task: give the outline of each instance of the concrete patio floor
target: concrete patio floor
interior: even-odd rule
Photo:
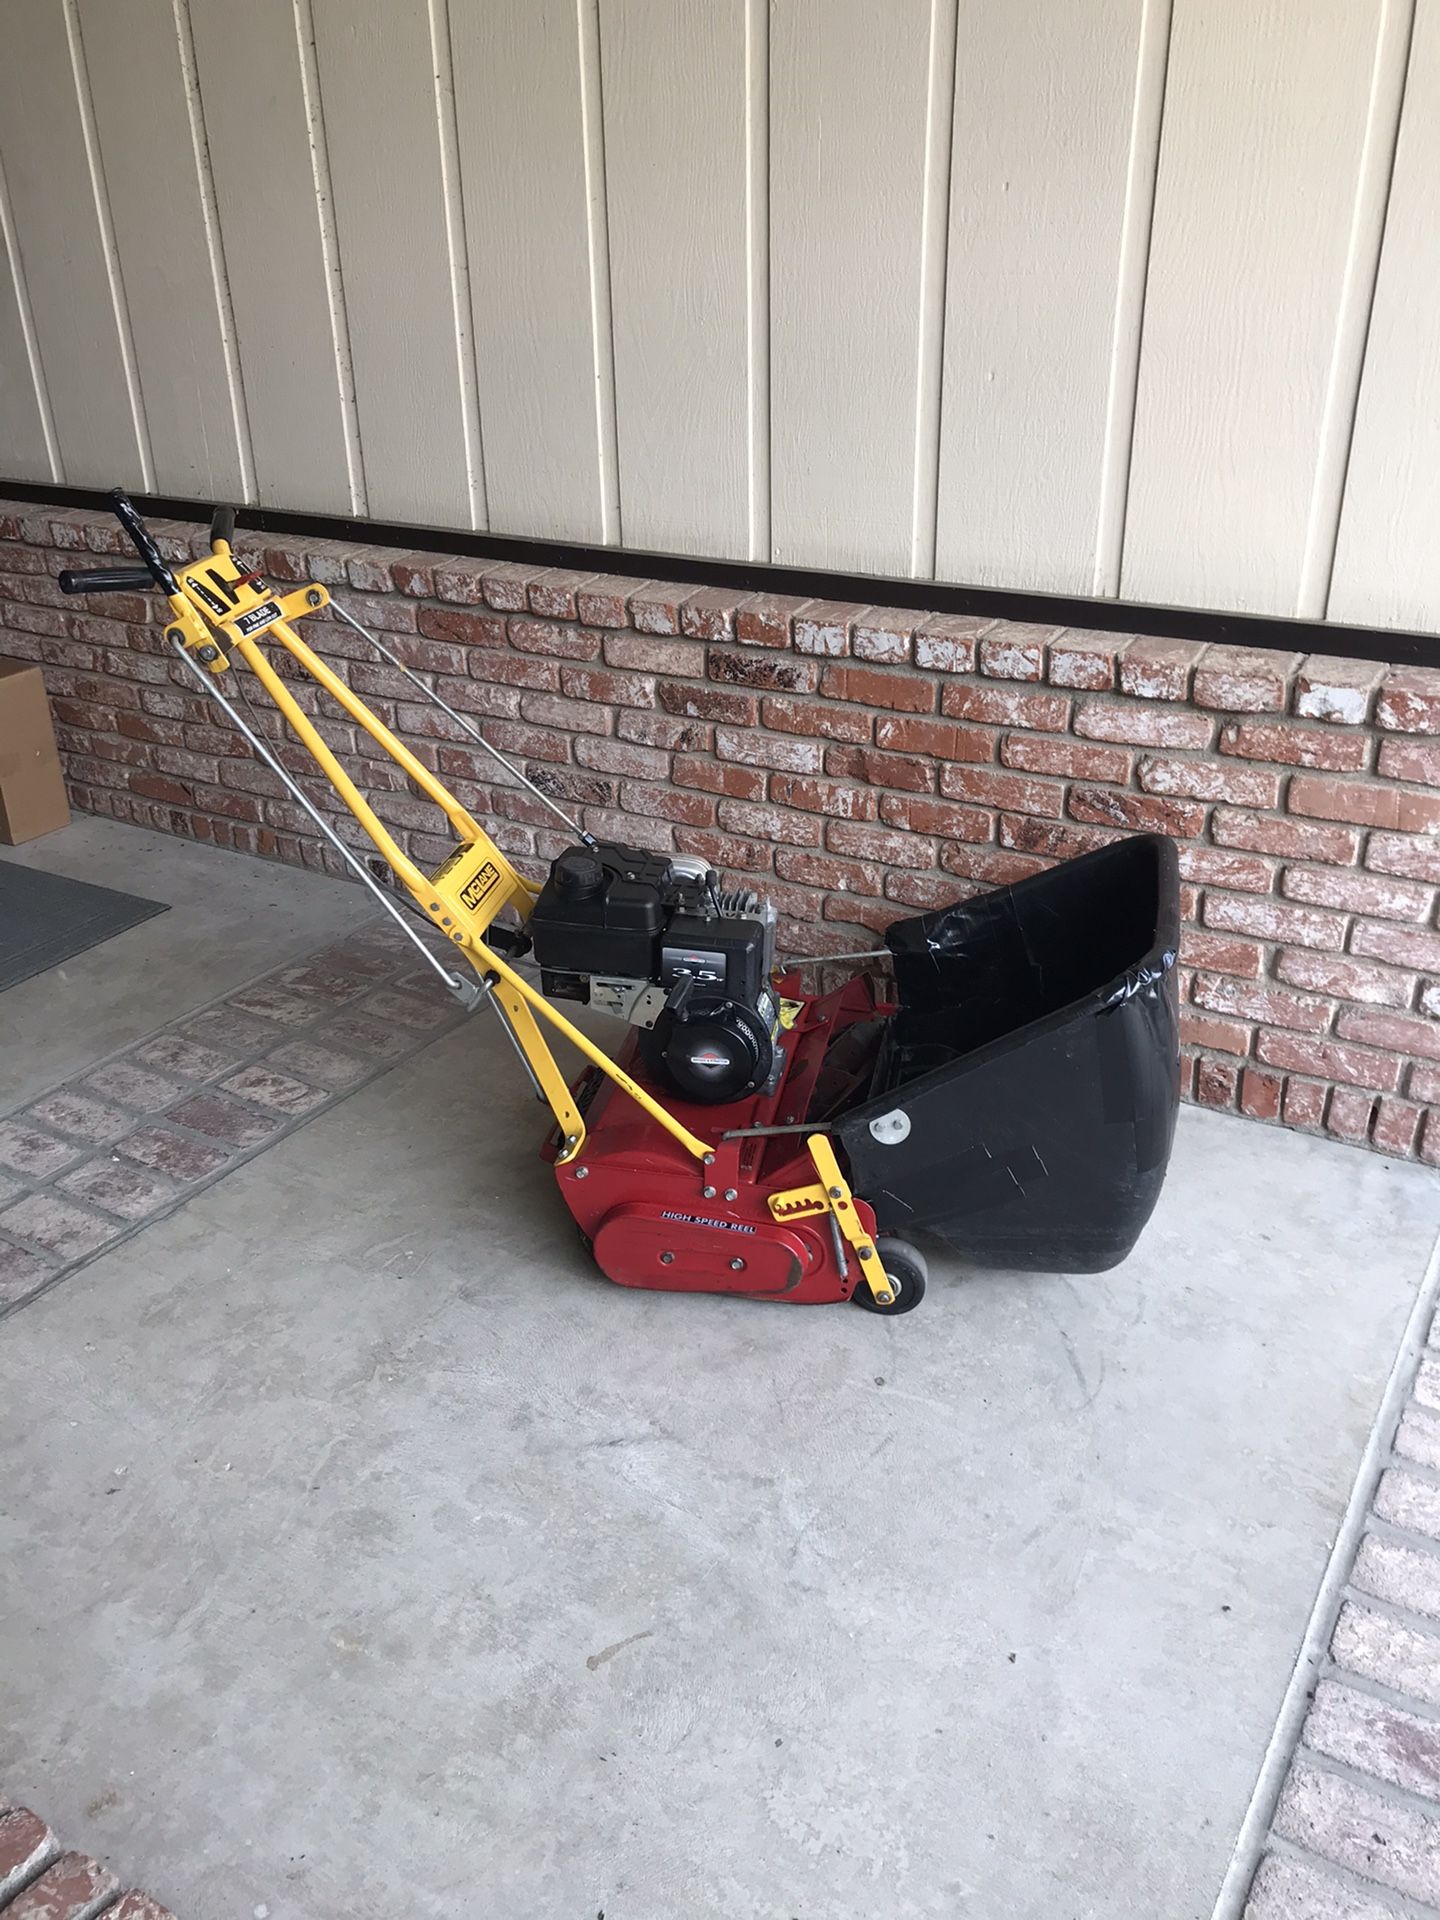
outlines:
[[[969,1914],[988,1920],[1204,1920],[1216,1897],[1440,1217],[1434,1175],[1337,1145],[1187,1110],[1162,1207],[1131,1261],[1101,1278],[974,1276],[937,1257],[924,1307],[904,1319],[622,1291],[594,1274],[535,1154],[541,1123],[495,1022],[474,1018],[0,1321],[0,1749],[6,1786],[190,1920],[482,1914],[525,1920],[884,1920]],[[206,884],[285,891],[268,931],[236,963],[254,973],[324,944],[364,913],[353,889],[206,853]],[[52,973],[0,1000],[24,994],[25,1096],[83,1064],[121,1043]],[[133,1021],[174,1017],[146,967],[193,936],[177,912],[87,955]],[[107,883],[158,896],[198,851],[112,827]],[[64,871],[65,834],[27,856]]]

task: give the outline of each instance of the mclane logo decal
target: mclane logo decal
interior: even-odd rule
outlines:
[[[500,871],[493,863],[487,861],[463,887],[459,895],[461,905],[469,911],[475,911],[501,881]]]
[[[234,617],[233,624],[241,635],[248,637],[266,628],[280,618],[282,610],[277,600],[269,599]]]
[[[699,1225],[741,1233],[753,1235],[759,1231],[755,1225],[727,1220],[694,1215],[678,1211],[662,1210],[661,1216],[662,1220],[686,1224]]]

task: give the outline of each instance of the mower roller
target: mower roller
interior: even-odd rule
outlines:
[[[874,953],[777,960],[775,910],[747,886],[727,885],[705,860],[595,839],[391,648],[360,625],[320,584],[276,588],[232,555],[233,512],[217,509],[208,554],[171,563],[122,491],[111,501],[143,564],[61,573],[62,591],[89,594],[157,586],[170,603],[165,642],[464,1006],[491,1005],[554,1124],[541,1149],[599,1270],[625,1287],[741,1294],[797,1304],[850,1300],[876,1313],[903,1314],[924,1296],[927,1263],[910,1236],[939,1236],[973,1266],[1039,1271],[1100,1272],[1125,1258],[1151,1214],[1166,1172],[1178,1102],[1178,882],[1175,850],[1161,835],[1123,838],[1015,883],[891,925]],[[296,633],[297,621],[330,610],[573,834],[540,881],[521,873],[463,804]],[[325,741],[307,708],[323,694],[369,736],[448,820],[455,850],[429,875],[403,851]],[[378,852],[396,884],[386,888],[310,796],[254,717],[246,687],[256,683]],[[805,989],[808,966],[888,958],[893,987],[865,971],[824,992]],[[607,1014],[627,1029],[613,1056],[560,1009],[570,1002]],[[557,1065],[549,1035],[569,1041],[585,1064],[572,1083]],[[298,676],[319,690],[303,702],[286,682]],[[444,944],[421,938],[404,906]],[[283,678],[269,650],[289,655]]]

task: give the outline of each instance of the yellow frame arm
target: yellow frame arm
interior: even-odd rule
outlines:
[[[461,948],[492,994],[557,1121],[561,1136],[560,1163],[575,1159],[584,1146],[585,1124],[538,1022],[547,1022],[702,1164],[714,1156],[711,1144],[695,1135],[560,1012],[483,938],[502,909],[513,905],[524,922],[539,892],[533,883],[520,874],[466,808],[295,631],[292,622],[329,604],[329,592],[315,583],[279,596],[236,571],[228,542],[216,540],[208,557],[176,571],[179,593],[168,596],[171,612],[167,635],[217,676],[230,669],[234,653],[248,666],[291,730],[417,904],[452,944]],[[403,852],[260,647],[260,636],[278,643],[446,815],[461,844],[433,875],[427,875]]]

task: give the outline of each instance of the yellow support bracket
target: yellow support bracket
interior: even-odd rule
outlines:
[[[852,1192],[843,1176],[830,1141],[823,1133],[808,1135],[806,1144],[819,1179],[817,1184],[772,1193],[768,1202],[773,1219],[780,1222],[826,1213],[830,1214],[839,1232],[855,1251],[862,1277],[877,1305],[892,1305],[894,1295],[875,1246],[861,1224]]]

